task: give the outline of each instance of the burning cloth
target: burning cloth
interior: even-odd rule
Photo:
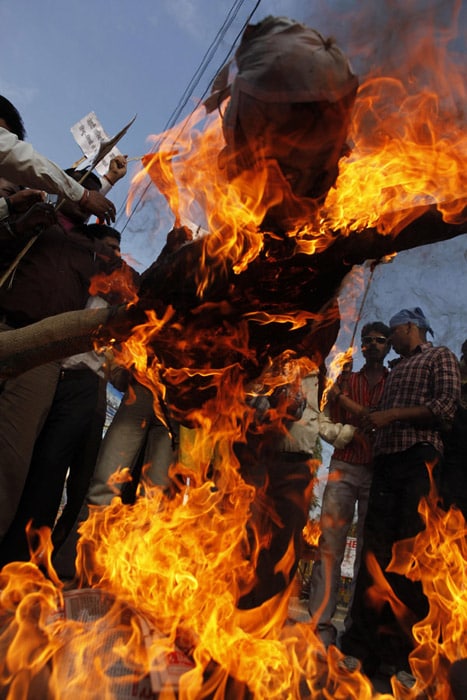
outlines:
[[[163,252],[143,276],[137,304],[92,316],[83,312],[56,322],[57,334],[49,326],[2,334],[0,353],[4,375],[60,354],[65,337],[68,354],[81,351],[100,338],[122,340],[119,361],[133,370],[138,380],[165,400],[169,415],[190,432],[190,466],[179,462],[173,470],[191,485],[168,500],[158,491],[126,508],[116,501],[102,513],[96,512],[82,525],[80,561],[87,583],[103,587],[139,608],[161,632],[174,641],[182,629],[190,639],[195,667],[182,679],[179,697],[229,697],[247,697],[250,687],[254,697],[299,697],[302,682],[310,695],[333,693],[340,680],[336,652],[325,680],[310,651],[317,643],[311,628],[286,632],[287,601],[300,553],[301,532],[306,521],[312,481],[309,457],[281,450],[290,422],[300,415],[300,379],[322,366],[338,334],[339,318],[336,298],[342,281],[353,265],[412,247],[462,234],[466,217],[462,168],[447,203],[441,204],[438,190],[425,198],[397,196],[386,181],[360,216],[345,220],[350,195],[339,184],[357,163],[346,146],[359,84],[347,60],[332,40],[325,39],[317,32],[285,18],[268,18],[246,30],[236,55],[236,66],[220,74],[206,107],[224,111],[202,116],[204,128],[173,148],[145,157],[145,170],[168,200],[177,221]],[[191,218],[192,204],[202,207],[207,236],[195,239],[182,223]],[[6,660],[1,668],[8,682],[22,673]],[[354,687],[368,688],[357,673]],[[304,661],[292,670],[290,656]],[[8,340],[15,341],[15,354],[8,353]],[[53,650],[42,657],[53,665]],[[8,601],[24,599],[15,590]],[[399,181],[406,165],[405,155],[400,165]]]

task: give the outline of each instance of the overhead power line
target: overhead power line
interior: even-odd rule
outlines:
[[[235,0],[222,24],[201,60],[199,65],[181,96],[164,127],[161,138],[154,144],[149,153],[156,152],[160,147],[164,138],[164,133],[176,124],[188,102],[212,61],[220,45],[244,4],[247,0]],[[222,66],[226,64],[230,58],[238,41],[260,4],[261,0],[257,0],[253,8],[249,13],[240,30],[231,44],[225,57],[204,90],[191,112],[193,114],[205,97],[215,76]],[[135,213],[151,184],[149,182],[144,188],[135,203],[122,230],[124,231]],[[122,215],[126,205],[126,201],[119,209],[117,219]],[[179,135],[183,132],[181,127]]]

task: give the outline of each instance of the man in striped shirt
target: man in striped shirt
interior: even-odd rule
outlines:
[[[361,556],[363,528],[372,478],[372,446],[369,438],[358,429],[363,415],[378,405],[388,372],[384,365],[384,360],[390,348],[389,338],[390,328],[379,321],[365,324],[361,333],[361,342],[365,365],[357,372],[344,371],[328,394],[331,420],[335,423],[341,423],[355,426],[351,441],[344,447],[335,447],[329,469],[329,475],[323,498],[320,523],[321,531],[318,560],[313,565],[310,589],[309,610],[321,640],[326,647],[336,643],[337,631],[332,622],[336,609],[341,567],[344,556],[348,532],[353,522],[356,504],[358,503],[357,545],[354,566],[354,581],[357,573]]]
[[[392,345],[401,357],[388,376],[379,407],[365,418],[366,429],[375,436],[374,474],[364,532],[363,556],[351,611],[352,626],[342,636],[342,651],[360,659],[367,674],[372,676],[378,669],[391,675],[398,671],[409,671],[408,656],[414,645],[410,629],[414,623],[425,618],[429,608],[419,581],[413,581],[400,574],[386,572],[395,542],[415,536],[424,526],[418,513],[419,500],[429,492],[430,482],[427,464],[435,464],[434,477],[439,475],[443,451],[442,434],[452,422],[460,396],[460,372],[456,356],[447,347],[434,347],[426,338],[427,332],[433,333],[422,309],[416,308],[401,310],[390,319]],[[372,583],[365,556],[368,552],[373,554],[390,586],[408,610],[407,620],[399,622],[387,602],[376,607],[372,606],[366,592]]]

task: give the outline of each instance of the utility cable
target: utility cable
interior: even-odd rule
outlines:
[[[164,139],[164,133],[173,126],[174,126],[192,94],[194,89],[199,83],[203,75],[207,69],[227,32],[235,19],[246,0],[236,0],[230,9],[224,21],[203,57],[198,67],[166,124],[163,130],[161,138],[154,144],[149,153],[156,152],[160,147]],[[259,7],[261,0],[257,0],[254,7],[250,12],[232,43],[226,56],[217,70],[214,76],[215,77],[222,66],[226,64],[235,48],[237,42],[245,30],[253,15]],[[131,211],[121,231],[123,233],[139,206],[147,191],[152,184],[149,182],[143,189]],[[214,77],[208,83],[203,93],[190,113],[193,114],[203,101],[207,93]],[[126,205],[126,201],[119,209],[118,216],[119,218]],[[179,139],[184,127],[182,126],[177,136]]]

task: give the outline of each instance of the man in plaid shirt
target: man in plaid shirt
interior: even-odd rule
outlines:
[[[366,565],[366,553],[372,552],[392,589],[407,608],[411,617],[409,627],[426,616],[429,607],[420,583],[398,574],[384,572],[391,558],[392,547],[395,542],[414,536],[424,527],[417,510],[420,499],[429,492],[430,484],[427,463],[435,463],[434,478],[438,478],[441,467],[443,447],[441,433],[452,423],[460,396],[460,371],[456,356],[447,347],[434,347],[426,338],[427,332],[433,333],[422,310],[418,307],[402,310],[390,319],[392,346],[401,356],[388,376],[378,410],[365,417],[365,428],[374,438],[374,474],[364,532],[363,555],[351,612],[352,625],[343,635],[341,644],[343,652],[361,659],[366,674],[373,675],[378,669],[391,675],[398,671],[409,671],[408,656],[414,645],[412,635],[399,624],[388,603],[377,609],[373,607],[366,594],[372,580]]]

